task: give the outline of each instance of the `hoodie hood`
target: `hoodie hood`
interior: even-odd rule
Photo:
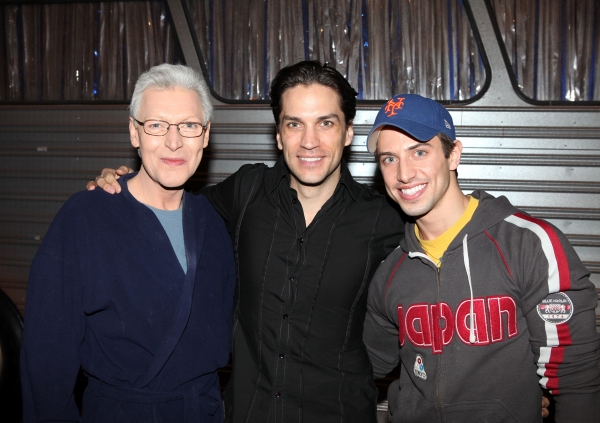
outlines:
[[[464,237],[468,234],[470,239],[494,226],[512,214],[520,211],[512,205],[505,196],[495,197],[491,195],[483,190],[475,190],[470,195],[479,200],[478,206],[472,218],[469,222],[457,235],[446,250],[450,251],[462,246]],[[405,238],[401,241],[400,246],[406,253],[415,252],[424,252],[415,234],[415,222],[410,222],[406,224],[405,233]]]

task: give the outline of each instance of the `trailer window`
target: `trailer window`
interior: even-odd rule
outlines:
[[[96,2],[13,5],[0,6],[0,21],[3,29],[0,34],[0,102],[124,102],[129,99],[139,75],[150,67],[164,62],[181,63],[183,59],[164,5],[160,0],[139,2]]]
[[[496,23],[496,29],[501,38],[506,62],[518,92],[529,101],[542,103],[561,101],[567,102],[600,101],[600,3],[596,0],[574,0],[552,1],[526,0],[517,1],[497,0],[490,0],[492,15]]]
[[[341,72],[359,92],[359,99],[370,100],[387,99],[398,93],[416,93],[439,100],[467,101],[482,93],[486,85],[486,63],[472,29],[468,11],[461,0],[433,1],[389,0],[376,0],[365,2],[350,0],[327,1],[285,0],[269,2],[241,2],[234,0],[211,1],[185,0],[207,73],[215,94],[223,100],[268,100],[268,84],[281,67],[301,60],[312,59],[327,62]]]

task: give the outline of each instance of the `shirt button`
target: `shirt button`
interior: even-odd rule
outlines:
[[[292,276],[289,278],[290,282],[294,282],[295,278],[295,276]]]
[[[300,243],[304,243],[302,242],[304,241],[302,237],[298,239],[299,244]]]
[[[281,397],[281,393],[279,392],[275,392],[275,396],[276,398],[280,398]]]
[[[296,199],[292,199],[292,203],[295,204],[297,203],[297,200]]]
[[[280,355],[279,353],[279,358],[282,359],[284,358],[284,354],[282,352]]]
[[[284,320],[288,318],[288,315],[286,314],[284,314],[283,317]]]

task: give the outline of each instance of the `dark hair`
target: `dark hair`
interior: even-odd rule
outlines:
[[[455,147],[455,142],[449,136],[442,132],[441,132],[437,134],[437,135],[441,142],[441,143],[445,158],[448,158]],[[458,169],[454,170],[456,177],[458,178]]]
[[[331,88],[338,94],[340,101],[340,107],[344,114],[345,121],[346,125],[350,125],[355,117],[356,111],[356,97],[358,93],[351,86],[341,73],[326,64],[324,65],[318,61],[312,60],[307,60],[282,68],[277,74],[271,82],[270,91],[271,104],[276,124],[279,125],[279,119],[282,107],[282,97],[285,91],[298,85],[302,85],[309,86],[313,84],[319,84]]]
[[[437,135],[441,142],[441,143],[445,158],[449,158],[449,157],[455,146],[454,140],[452,140],[449,136],[442,132],[441,132],[437,134]]]

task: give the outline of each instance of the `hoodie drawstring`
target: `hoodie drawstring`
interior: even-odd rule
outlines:
[[[463,255],[466,272],[467,274],[470,291],[470,328],[469,343],[474,344],[476,340],[474,332],[474,323],[473,300],[473,293],[471,277],[470,272],[470,268],[468,251],[467,242],[468,234],[463,237]]]

